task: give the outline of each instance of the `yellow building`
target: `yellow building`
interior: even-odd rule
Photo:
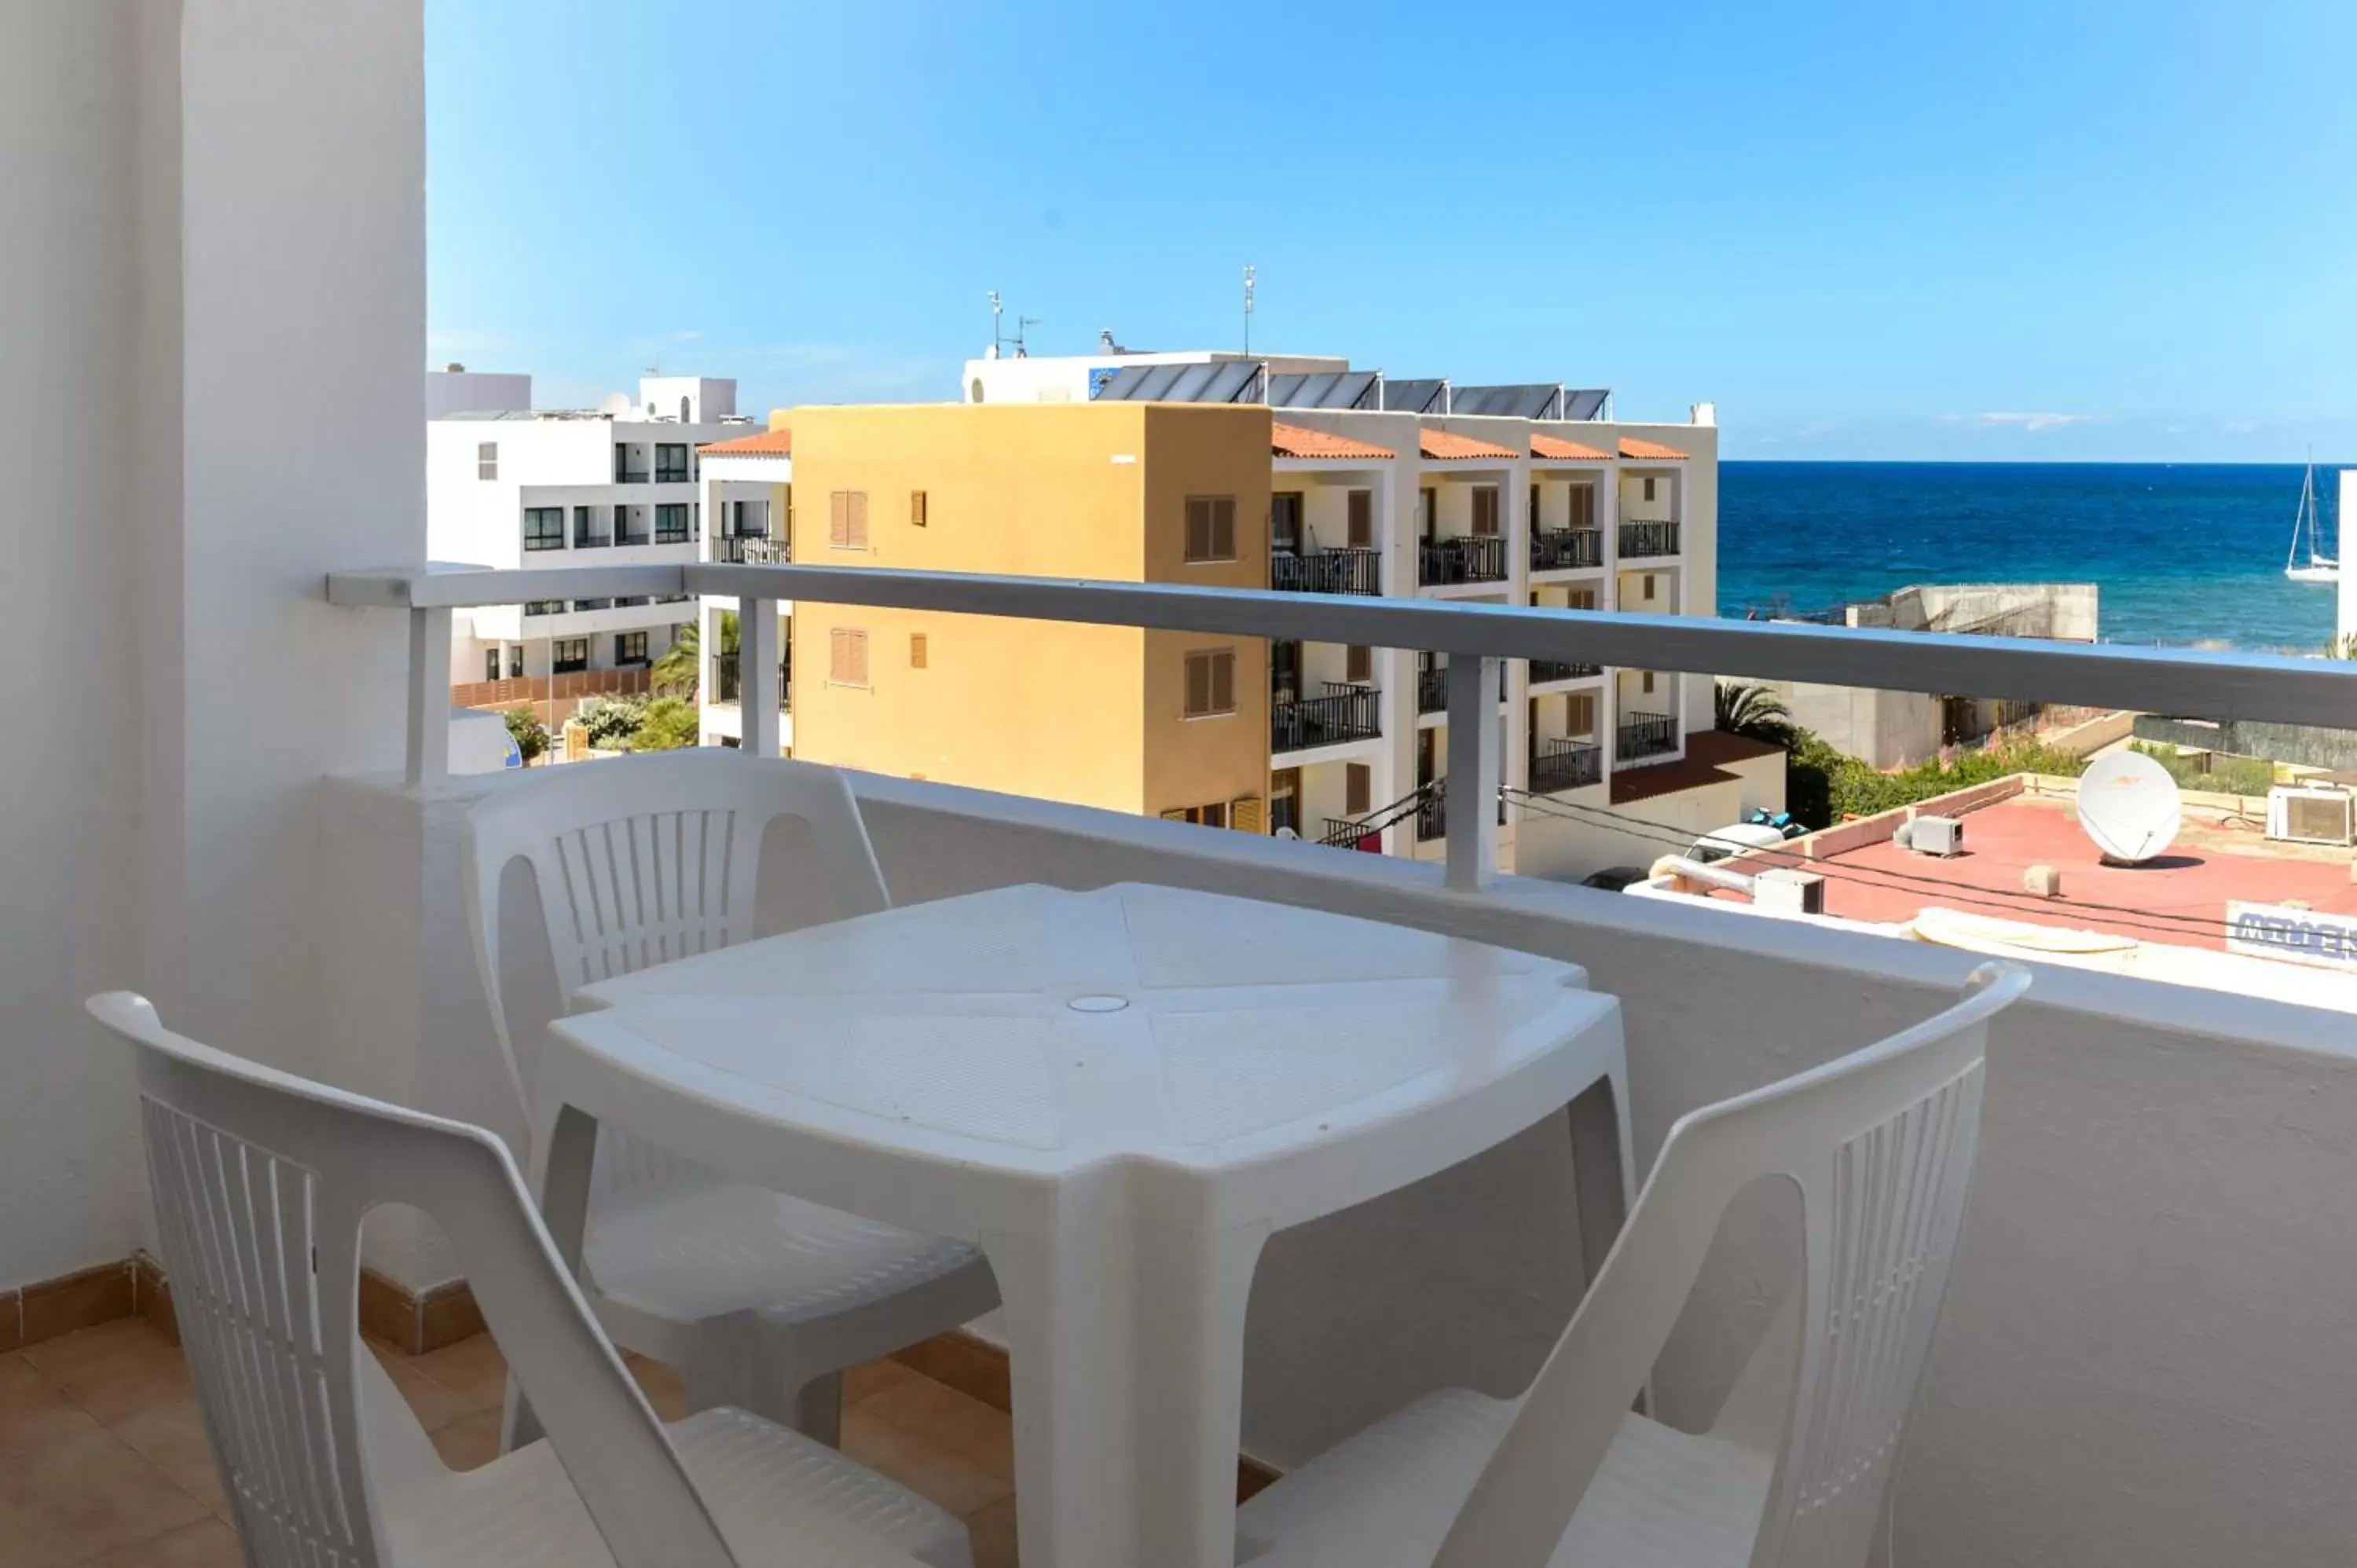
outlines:
[[[1267,645],[1254,639],[802,602],[790,618],[792,754],[804,759],[1082,804],[1263,830],[1271,752]],[[799,564],[1257,587],[1268,585],[1271,419],[1267,407],[1114,403],[1056,406],[920,405],[797,408],[780,419],[792,430],[793,558]]]

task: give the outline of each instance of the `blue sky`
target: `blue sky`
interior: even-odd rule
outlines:
[[[1394,374],[1613,386],[1623,417],[1680,417],[1693,400],[1717,402],[1728,457],[2253,459],[2357,459],[2357,4],[2348,0],[1975,0],[1975,4],[1336,5],[790,3],[778,0],[428,0],[431,359],[535,373],[543,403],[590,401],[645,367],[738,377],[743,405],[945,398],[989,336],[987,290],[1032,317],[1035,352],[1082,351],[1105,327],[1133,347],[1236,347],[1241,265],[1258,267],[1257,348],[1344,355]]]

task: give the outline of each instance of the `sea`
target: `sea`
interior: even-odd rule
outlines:
[[[2336,592],[2333,585],[2295,583],[2283,576],[2301,487],[2303,466],[2228,465],[1724,462],[1720,468],[1718,608],[1721,616],[1822,611],[1915,584],[2002,581],[2095,582],[2100,586],[2100,635],[2106,642],[2304,653],[2323,651],[2334,635]],[[2324,549],[2338,542],[2339,468],[2319,464],[2316,472]]]

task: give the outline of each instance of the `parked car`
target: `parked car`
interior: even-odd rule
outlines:
[[[1623,865],[1609,868],[1589,875],[1582,879],[1581,886],[1609,891],[1621,891],[1635,884],[1648,880],[1650,873],[1642,868]]]

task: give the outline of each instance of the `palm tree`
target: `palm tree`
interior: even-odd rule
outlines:
[[[1716,729],[1789,749],[1797,738],[1797,729],[1781,697],[1770,687],[1748,683],[1718,683],[1715,689]]]
[[[651,667],[651,679],[655,693],[693,700],[699,690],[701,669],[700,618],[688,622],[662,658]],[[737,652],[739,635],[737,613],[724,610],[720,615],[719,634],[720,651],[725,655]]]

